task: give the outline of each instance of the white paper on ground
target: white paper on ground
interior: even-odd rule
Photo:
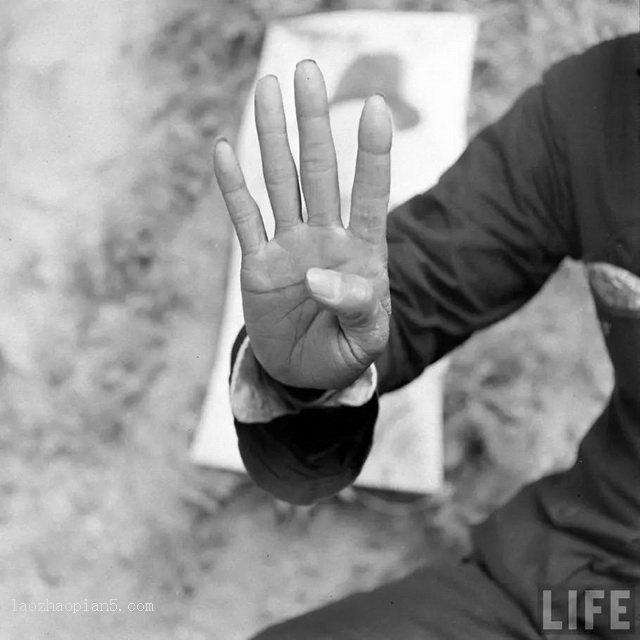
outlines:
[[[273,23],[268,29],[257,77],[270,73],[279,76],[294,158],[299,154],[293,92],[293,74],[296,61],[310,57],[317,61],[325,76],[331,108],[331,119],[338,160],[344,210],[347,213],[356,155],[357,127],[363,100],[374,92],[384,92],[394,123],[391,207],[430,187],[463,150],[466,140],[466,117],[477,25],[474,17],[463,14],[360,11],[318,14]],[[356,485],[419,493],[436,493],[442,486],[442,391],[446,361],[431,367],[411,384],[382,398],[373,449]],[[229,359],[232,344],[243,323],[239,281],[240,248],[234,240],[216,358],[200,424],[190,452],[194,463],[242,471],[228,395]],[[273,219],[263,181],[259,150],[254,124],[252,91],[240,127],[237,149],[247,183],[262,212],[268,235],[273,233]]]

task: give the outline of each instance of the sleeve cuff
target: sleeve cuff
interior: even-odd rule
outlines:
[[[269,377],[260,364],[253,353],[248,337],[245,337],[240,347],[231,372],[230,397],[232,412],[237,421],[247,424],[263,424],[284,416],[296,414],[304,410],[316,408],[355,407],[363,406],[374,396],[377,386],[377,371],[373,364],[350,386],[341,390],[328,390],[319,397],[306,402],[295,397]]]

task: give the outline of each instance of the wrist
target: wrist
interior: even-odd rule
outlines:
[[[272,378],[272,383],[282,389],[286,394],[299,401],[305,403],[312,402],[318,399],[324,395],[330,390],[319,389],[299,387],[283,384]]]
[[[264,376],[272,386],[282,391],[287,396],[295,400],[305,403],[313,402],[319,399],[330,391],[330,389],[320,389],[286,384],[271,376],[266,369],[262,365],[262,371]]]

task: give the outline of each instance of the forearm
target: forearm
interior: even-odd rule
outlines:
[[[244,329],[238,337],[232,353],[231,400],[240,452],[248,473],[260,487],[280,499],[296,504],[309,504],[331,496],[353,483],[360,472],[371,447],[378,406],[376,391],[376,372],[372,366],[354,385],[344,390],[317,391],[286,387],[273,380],[259,364],[252,354]]]
[[[500,120],[480,133],[434,188],[417,196],[389,214],[387,232],[392,313],[388,346],[376,363],[379,374],[379,391],[384,392],[403,386],[415,378],[428,366],[462,343],[471,335],[512,313],[535,294],[565,256],[576,255],[577,233],[567,186],[562,150],[557,148],[560,138],[551,127],[544,86],[528,90]]]

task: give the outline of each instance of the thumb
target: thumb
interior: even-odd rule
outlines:
[[[376,357],[384,348],[388,339],[389,317],[382,300],[369,280],[360,276],[326,269],[312,268],[307,271],[306,284],[313,299],[326,309],[335,314],[355,356],[368,360]]]

